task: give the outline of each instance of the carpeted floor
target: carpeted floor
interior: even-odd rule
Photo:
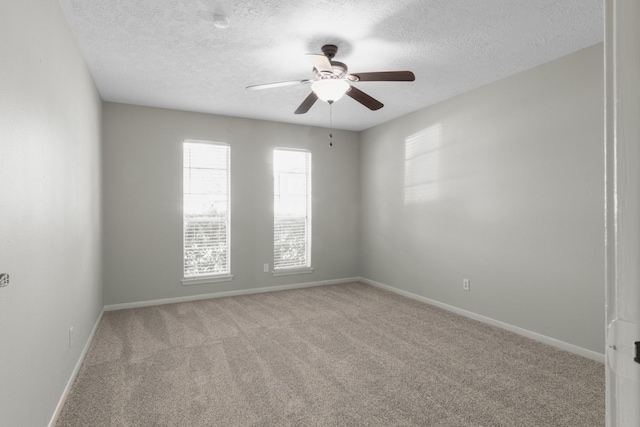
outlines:
[[[104,314],[88,353],[59,418],[56,426],[456,426],[525,426],[581,427],[604,426],[605,394],[603,365],[537,342],[362,283],[353,283],[108,312]]]

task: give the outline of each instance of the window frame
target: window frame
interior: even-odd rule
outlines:
[[[273,224],[274,228],[273,233],[273,276],[279,276],[312,273],[314,269],[311,267],[312,263],[312,162],[312,153],[310,150],[285,147],[277,147],[273,149],[273,162],[272,166],[273,182],[273,204]],[[278,217],[276,211],[277,198],[280,194],[276,189],[276,173],[287,173],[282,171],[276,171],[276,156],[278,152],[297,152],[305,154],[305,176],[306,180],[305,191],[305,254],[304,256],[305,262],[304,266],[300,264],[289,267],[277,267],[277,249],[276,244],[277,240],[276,229],[276,222]]]
[[[183,264],[182,275],[183,277],[181,281],[182,285],[195,285],[220,282],[230,281],[234,278],[231,272],[231,170],[231,148],[230,144],[223,142],[186,139],[182,142],[182,169],[183,173],[182,208],[182,260]],[[205,145],[222,147],[226,148],[226,244],[226,270],[218,273],[208,273],[192,275],[187,275],[186,267],[187,251],[187,244],[186,234],[188,221],[185,209],[185,202],[187,193],[184,188],[185,184],[184,175],[186,169],[193,169],[187,167],[186,150],[188,145]]]

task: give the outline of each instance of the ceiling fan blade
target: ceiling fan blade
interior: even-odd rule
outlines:
[[[307,112],[311,108],[318,98],[315,92],[311,92],[300,105],[294,113],[297,114],[303,114]]]
[[[333,73],[333,67],[328,57],[323,54],[314,54],[310,53],[306,55],[308,55],[317,57],[314,64],[314,68],[320,72]]]
[[[311,83],[311,80],[305,79],[306,80],[288,81],[280,82],[247,86],[246,89],[253,90],[258,90],[274,88],[279,87],[291,86],[303,84],[307,84]]]
[[[410,71],[389,71],[385,72],[376,72],[354,73],[350,74],[347,78],[351,81],[414,81],[415,77],[414,73]]]
[[[350,97],[359,102],[363,105],[372,110],[377,110],[383,107],[385,105],[380,102],[369,95],[365,93],[353,86],[345,93]]]

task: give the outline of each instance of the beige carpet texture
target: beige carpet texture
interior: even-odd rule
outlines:
[[[584,427],[605,425],[605,386],[603,365],[538,342],[366,284],[352,283],[222,298],[142,308],[105,312],[77,377],[59,417],[56,426],[479,426]]]

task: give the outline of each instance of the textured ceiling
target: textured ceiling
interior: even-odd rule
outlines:
[[[350,72],[410,70],[416,74],[416,82],[361,82],[354,85],[386,104],[380,111],[370,111],[347,96],[333,105],[333,126],[341,129],[362,130],[488,83],[598,43],[603,40],[603,9],[601,0],[281,0],[209,1],[195,0],[59,0],[103,99],[109,101],[326,127],[329,123],[329,106],[319,100],[305,116],[292,114],[310,91],[308,84],[257,91],[244,90],[247,85],[311,78],[312,59],[304,53],[319,53],[322,45],[332,43],[340,47],[335,60],[347,63]],[[213,13],[225,13],[229,19],[229,28],[220,29],[213,25]]]

